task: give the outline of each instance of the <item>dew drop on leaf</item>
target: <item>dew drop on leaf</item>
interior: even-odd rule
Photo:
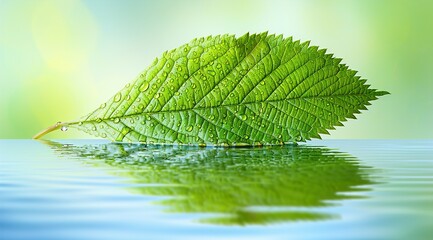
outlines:
[[[119,123],[120,121],[120,119],[119,118],[115,118],[114,121],[114,123]]]
[[[241,119],[244,121],[247,120],[247,116],[245,115],[241,115]]]
[[[193,126],[191,124],[186,130],[189,132],[191,132],[193,130]]]
[[[68,127],[66,126],[62,126],[61,128],[61,132],[62,131],[64,132],[68,130]]]
[[[114,98],[114,102],[119,102],[120,101],[122,96],[120,92],[116,94]]]
[[[149,87],[149,84],[146,82],[144,83],[140,86],[139,90],[142,92],[146,91]]]

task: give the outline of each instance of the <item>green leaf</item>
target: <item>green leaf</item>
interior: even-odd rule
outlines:
[[[91,134],[116,141],[168,144],[186,144],[235,146],[274,144],[303,141],[313,138],[320,138],[320,133],[328,133],[327,129],[333,129],[348,118],[355,118],[354,114],[366,108],[370,101],[389,93],[372,89],[356,73],[324,50],[314,46],[310,47],[308,42],[301,43],[290,38],[263,33],[251,35],[247,34],[239,38],[226,35],[195,39],[189,43],[165,53],[154,61],[149,68],[140,74],[134,82],[128,84],[108,101],[79,121],[57,124],[36,136],[37,138],[55,129],[73,127]]]

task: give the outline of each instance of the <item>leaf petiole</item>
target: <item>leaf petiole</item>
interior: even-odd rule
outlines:
[[[51,132],[59,129],[63,127],[67,127],[68,125],[68,123],[58,122],[57,123],[47,128],[33,136],[33,139],[38,139]]]

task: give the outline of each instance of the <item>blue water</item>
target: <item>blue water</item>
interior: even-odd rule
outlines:
[[[97,140],[38,141],[30,140],[0,140],[0,239],[180,239],[411,239],[433,239],[433,140],[334,140],[314,141],[295,147],[291,146],[262,148],[234,149],[183,147],[149,147],[125,144],[115,144]]]

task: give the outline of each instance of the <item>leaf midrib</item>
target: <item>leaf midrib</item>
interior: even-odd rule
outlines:
[[[363,94],[346,94],[330,95],[320,96],[302,97],[290,98],[274,100],[268,100],[264,101],[252,102],[239,103],[223,105],[204,107],[196,107],[184,109],[170,110],[143,112],[130,114],[119,116],[104,118],[99,118],[102,120],[110,120],[118,118],[122,118],[131,117],[144,114],[157,114],[164,113],[181,112],[197,110],[202,110],[218,108],[227,107],[239,106],[255,104],[266,103],[295,100],[310,99],[322,99],[338,97],[357,96],[377,96],[381,94],[373,89],[369,89],[375,92]],[[92,120],[77,121],[69,122],[68,124],[72,125],[80,123],[96,122],[96,118]]]

